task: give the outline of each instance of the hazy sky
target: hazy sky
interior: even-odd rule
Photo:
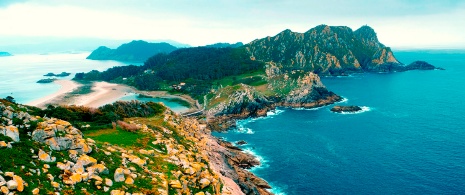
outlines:
[[[374,28],[381,42],[388,46],[396,48],[440,47],[453,48],[465,48],[465,1],[460,0],[274,0],[88,0],[0,0],[0,12],[1,24],[0,37],[22,36],[57,37],[90,37],[110,39],[143,39],[148,40],[169,39],[195,46],[221,42],[249,42],[255,39],[274,35],[285,29],[290,29],[297,32],[303,32],[320,24],[348,26],[354,30],[366,24]]]

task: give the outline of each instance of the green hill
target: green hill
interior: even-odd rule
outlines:
[[[139,62],[143,62],[152,56],[161,53],[169,53],[177,49],[177,48],[167,43],[150,43],[141,40],[137,41],[133,41],[129,43],[123,44],[115,49],[111,49],[107,47],[102,46],[93,51],[86,59],[99,60],[113,60],[126,61]]]

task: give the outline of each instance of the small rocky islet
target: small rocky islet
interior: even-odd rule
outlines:
[[[358,112],[362,110],[362,108],[358,106],[335,106],[331,108],[330,111],[338,113],[351,113]]]

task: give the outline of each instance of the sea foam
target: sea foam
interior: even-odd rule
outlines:
[[[342,112],[339,114],[358,114],[370,111],[373,109],[371,108],[366,106],[362,106],[360,107],[361,109],[360,111],[352,112]]]

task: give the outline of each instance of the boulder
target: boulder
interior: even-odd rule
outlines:
[[[16,175],[15,176],[14,174],[13,179],[17,184],[17,191],[22,192],[24,189],[24,182],[22,178]]]
[[[120,182],[125,181],[124,172],[123,174],[123,170],[122,168],[118,168],[115,170],[114,177],[114,181],[116,182]]]
[[[205,178],[204,178],[199,181],[201,189],[205,188],[206,187],[211,184],[210,180],[209,180]]]
[[[111,179],[105,178],[105,185],[108,186],[112,186],[113,185],[113,181]]]
[[[17,182],[15,180],[11,180],[7,182],[7,188],[10,190],[16,190],[18,186]]]
[[[6,183],[6,181],[0,174],[0,186],[3,186],[1,185]]]
[[[39,188],[34,188],[36,189],[32,190],[32,194],[35,195],[39,194],[40,191]]]
[[[91,166],[97,163],[97,160],[95,158],[88,156],[84,154],[85,155],[81,155],[78,159],[76,163],[77,164],[82,164],[84,167]]]
[[[4,194],[9,194],[9,188],[6,186],[1,186],[1,192]]]
[[[134,179],[131,177],[127,177],[125,181],[125,184],[131,185],[134,184]]]
[[[39,160],[46,162],[54,162],[56,161],[56,157],[49,156],[51,155],[46,153],[43,150],[39,149],[39,153],[38,154]]]
[[[86,168],[86,170],[90,173],[94,174],[94,173],[98,174],[102,173],[100,174],[109,174],[109,169],[102,164],[96,164]]]
[[[59,188],[60,186],[60,184],[56,182],[51,182],[51,185],[55,188]]]
[[[170,182],[170,186],[174,188],[181,189],[182,187],[182,186],[179,180],[174,180]]]
[[[18,142],[20,141],[18,128],[14,126],[9,125],[11,126],[6,126],[6,128],[4,130],[3,134],[6,136],[10,137],[14,142]]]
[[[238,146],[243,145],[247,144],[247,142],[243,140],[239,140],[241,141],[237,141],[236,144],[236,145],[240,145]]]
[[[112,195],[125,195],[125,191],[115,190],[113,190],[109,193]]]

